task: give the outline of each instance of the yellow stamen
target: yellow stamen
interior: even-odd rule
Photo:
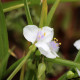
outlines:
[[[44,37],[46,35],[45,31],[44,33]]]
[[[40,34],[39,37],[40,38],[41,38]]]
[[[56,40],[56,38],[53,39]]]
[[[58,41],[58,39],[55,40]]]
[[[61,43],[58,44],[61,45]]]

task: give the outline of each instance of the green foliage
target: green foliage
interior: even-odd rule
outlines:
[[[80,50],[79,50],[75,59],[74,62],[79,63],[80,63]],[[58,80],[60,80],[64,79],[65,80],[65,79],[67,76],[66,77],[67,73],[63,74]]]
[[[24,17],[23,17],[25,14],[25,12],[23,8],[20,8],[20,9],[9,12],[6,16],[6,24],[8,28],[8,30],[13,31],[14,31],[20,34],[21,32],[22,34],[23,27],[26,26],[26,21],[24,21]],[[14,16],[13,17],[13,15],[14,15]]]
[[[11,80],[15,75],[21,68],[29,57],[31,56],[31,53],[35,52],[36,48],[36,47],[32,45],[29,50],[28,54],[25,57],[18,61],[14,64],[5,72],[4,71],[6,70],[7,61],[9,56],[8,49],[8,45],[7,32],[6,28],[5,23],[3,12],[3,11],[5,12],[13,10],[24,6],[25,8],[26,15],[27,19],[29,25],[32,25],[33,24],[30,13],[28,5],[30,4],[31,5],[36,5],[34,4],[40,5],[41,1],[40,3],[40,0],[35,1],[31,0],[24,0],[24,2],[22,1],[17,1],[6,3],[3,4],[4,8],[2,11],[2,7],[0,2],[0,45],[1,43],[0,48],[0,70],[1,68],[0,73],[0,79],[3,75],[3,77],[7,75],[12,72],[12,73],[8,78],[7,80]],[[38,50],[37,49],[36,56],[37,56],[35,63],[36,62],[36,64],[35,64],[34,65],[32,60],[29,60],[28,63],[28,70],[26,71],[25,78],[24,80],[37,80],[38,77],[38,80],[45,80],[45,73],[46,67],[45,63],[41,63],[38,61],[37,60],[40,60],[38,59],[37,58],[40,57],[41,58]],[[55,1],[55,2],[50,11],[47,17],[47,0],[43,0],[42,6],[41,17],[39,27],[42,27],[46,25],[49,25],[56,9],[60,1],[60,0],[49,0],[48,1],[49,5],[51,2],[51,4]],[[23,28],[22,26],[25,26],[26,24],[21,17],[21,15],[25,14],[24,11],[23,13],[21,9],[18,13],[19,14],[14,14],[14,12],[10,14],[6,17],[8,19],[6,19],[7,24],[10,30],[10,25],[13,31],[14,28],[17,32],[18,30],[18,28],[21,33]],[[75,62],[73,62],[71,61],[58,58],[54,59],[45,59],[45,62],[49,62],[50,61],[51,63],[49,67],[51,70],[52,68],[52,63],[55,63],[66,66],[73,68],[80,68],[80,50],[75,60]],[[74,74],[69,71],[69,73],[67,73],[68,78],[72,78]],[[66,74],[65,74],[58,80],[64,80],[62,79],[66,80]],[[34,71],[36,67],[38,67],[38,71],[37,78],[36,77],[37,69],[35,74],[35,71]],[[62,1],[78,1],[76,0],[61,0]],[[11,17],[13,14],[14,16],[11,19]],[[10,23],[8,22],[7,21],[11,21]],[[2,74],[3,72],[5,73],[3,74]],[[14,68],[17,67],[16,69]],[[5,55],[5,59],[4,57]],[[69,17],[68,18],[69,20]]]
[[[19,1],[13,1],[5,3],[3,3],[3,8],[4,10],[2,11],[6,12],[19,8],[24,6],[24,4],[22,0],[17,0]],[[29,5],[40,5],[40,0],[35,0],[37,1],[32,0],[28,0]],[[80,0],[61,0],[61,2],[73,2],[80,1]],[[47,0],[48,5],[49,4],[52,4],[56,1],[54,0]]]
[[[8,46],[9,48],[8,44],[8,40],[7,29],[5,21],[5,19],[2,6],[1,1],[0,2],[0,80],[1,80],[3,74],[6,70],[7,63],[9,55],[8,50]]]
[[[29,9],[27,0],[24,0],[24,3],[26,15],[28,23],[28,25],[32,25],[33,23],[31,18]]]
[[[47,16],[47,0],[43,0],[42,5],[41,17],[39,26],[40,28],[44,26],[46,26]]]
[[[45,73],[46,67],[45,63],[40,63],[38,66],[38,80],[41,80],[42,79],[42,75],[46,74]]]
[[[61,58],[49,59],[46,58],[45,60],[48,61],[62,65],[67,66],[73,68],[79,68],[80,70],[80,64],[72,61],[61,59]]]
[[[34,64],[32,63],[32,59],[28,59],[27,63],[28,69],[35,70],[36,68],[36,64]]]
[[[18,60],[7,69],[4,73],[3,78],[4,78],[12,72],[15,68],[16,67],[17,67],[24,58],[22,58]]]
[[[49,25],[53,17],[54,13],[56,9],[59,4],[60,0],[56,0],[48,14],[47,19],[46,25]]]

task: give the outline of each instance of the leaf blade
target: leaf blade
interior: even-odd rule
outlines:
[[[6,69],[8,59],[9,55],[8,50],[9,49],[8,40],[7,30],[6,26],[5,19],[4,15],[1,1],[0,2],[0,65],[1,63],[0,67],[1,71],[0,69],[0,79],[1,79],[3,74]]]

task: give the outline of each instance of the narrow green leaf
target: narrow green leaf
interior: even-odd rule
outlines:
[[[2,76],[6,69],[8,59],[9,55],[8,50],[8,40],[7,29],[5,21],[5,19],[4,15],[1,1],[0,2],[0,80],[1,80]]]
[[[12,73],[7,79],[8,80],[12,80],[12,79],[21,68],[30,56],[33,50],[33,48],[35,45],[34,43],[32,49],[29,50],[29,51],[25,57],[21,62]]]
[[[65,73],[57,80],[66,80],[66,73]]]
[[[50,23],[52,19],[57,7],[58,7],[60,0],[55,0],[55,2],[52,7],[48,14],[47,21],[46,25],[48,26]]]
[[[3,8],[4,10],[2,11],[6,12],[19,8],[24,6],[24,4],[22,0],[17,0],[19,1],[15,0],[17,1],[12,1],[3,3]],[[28,2],[30,6],[33,5],[40,5],[40,0],[35,0],[37,1],[32,0],[28,0]],[[61,0],[61,2],[76,2],[80,1],[80,0]],[[47,0],[47,1],[48,4],[52,4],[56,1],[54,0]]]
[[[25,70],[25,63],[22,67],[20,75],[20,80],[24,80],[24,76]]]
[[[40,28],[46,25],[47,17],[47,0],[43,0],[42,5],[41,17],[39,26]]]
[[[9,67],[4,73],[3,78],[4,78],[10,74],[20,63],[24,58],[22,58],[18,60]]]
[[[33,23],[31,18],[29,9],[27,0],[24,0],[24,4],[26,15],[28,22],[29,25],[32,25]]]
[[[64,31],[68,29],[69,27],[72,16],[71,10],[69,8],[68,11],[65,13],[64,18],[62,22],[62,28]]]

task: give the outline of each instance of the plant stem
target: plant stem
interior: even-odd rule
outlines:
[[[12,80],[12,79],[21,68],[29,57],[30,57],[32,51],[34,46],[34,45],[33,43],[32,49],[29,50],[29,51],[23,60],[12,73],[7,79],[8,80]]]
[[[24,6],[24,4],[20,4],[16,5],[3,9],[3,12],[6,12],[14,10]]]
[[[41,17],[39,27],[41,28],[46,25],[47,17],[47,9],[48,11],[47,4],[47,0],[43,0],[42,2],[42,6]]]
[[[62,65],[67,66],[73,68],[79,68],[80,70],[80,64],[72,61],[66,60],[60,58],[56,58],[54,59],[46,59],[44,60],[48,61]]]
[[[33,24],[30,13],[27,0],[24,0],[24,4],[26,15],[28,23],[28,25],[33,25]]]
[[[6,12],[16,9],[20,8],[24,6],[23,1],[19,2],[20,1],[10,1],[12,2],[3,3],[3,9],[4,7],[3,11]],[[34,1],[35,0],[31,0],[27,2],[31,5],[40,5],[40,0]],[[79,2],[80,0],[61,0],[61,2]],[[54,0],[47,0],[48,5],[49,4],[52,4],[56,1]],[[7,7],[7,6],[8,5],[11,4],[14,3],[16,4],[11,5]],[[7,4],[7,5],[6,5],[6,4]]]

